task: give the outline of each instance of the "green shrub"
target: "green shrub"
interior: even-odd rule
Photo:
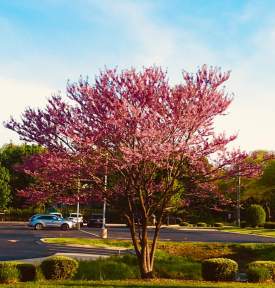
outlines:
[[[15,283],[19,281],[19,272],[16,266],[16,262],[12,262],[4,261],[2,262],[0,262],[0,283]]]
[[[78,261],[69,257],[61,256],[53,256],[42,261],[41,265],[41,269],[44,276],[47,280],[53,280],[70,279],[73,277],[77,270],[78,266]]]
[[[223,227],[224,225],[224,224],[220,222],[217,222],[212,225],[215,227]]]
[[[256,227],[260,225],[265,223],[266,218],[266,214],[264,209],[262,206],[255,204],[249,207],[246,212],[246,219],[247,223],[253,227]]]
[[[248,268],[248,270],[249,270],[253,268],[265,268],[269,270],[271,274],[272,279],[275,280],[275,261],[256,261],[249,263]]]
[[[110,260],[117,261],[124,263],[130,266],[136,266],[138,265],[138,261],[136,256],[131,254],[127,254],[119,257],[115,256],[109,257]]]
[[[207,227],[207,223],[203,222],[199,222],[195,225],[198,227]]]
[[[98,259],[94,261],[80,261],[79,266],[77,273],[74,278],[78,280],[119,280],[137,278],[139,277],[138,266],[136,265],[132,266],[125,263],[123,263],[122,257],[115,256],[117,257],[110,257],[110,259]],[[129,257],[126,261],[130,259]]]
[[[252,267],[248,269],[247,272],[248,281],[251,282],[264,282],[272,279],[272,277],[271,273],[269,269],[264,267]]]
[[[201,264],[197,262],[191,260],[185,257],[177,256],[171,256],[165,253],[160,257],[156,257],[155,264],[154,268],[155,276],[159,278],[176,279],[196,280],[200,280],[202,279],[201,274]]]
[[[275,222],[265,222],[264,224],[264,228],[269,229],[275,229]]]
[[[103,262],[101,268],[101,279],[103,280],[107,279],[114,280],[118,280],[135,278],[135,274],[131,268],[126,264],[121,262],[113,261],[110,260],[110,261]]]
[[[19,271],[20,275],[20,281],[24,282],[29,281],[33,281],[35,280],[37,275],[36,266],[30,263],[18,263],[16,266]]]
[[[5,214],[5,220],[8,221],[27,221],[29,218],[30,217],[35,214],[43,213],[45,212],[41,209],[35,209],[32,207],[28,207],[30,208],[23,208],[25,209],[17,208],[9,208]]]
[[[230,259],[224,258],[211,258],[213,259],[204,260],[202,263],[202,276],[204,280],[213,281],[231,281],[235,280],[238,269],[238,264],[234,261]]]
[[[182,223],[181,221],[179,225],[181,226],[188,227],[190,226],[190,223],[182,221]]]

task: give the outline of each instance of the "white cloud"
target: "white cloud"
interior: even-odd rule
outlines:
[[[251,39],[251,45],[245,57],[236,56],[234,63],[231,64],[232,72],[232,76],[228,87],[236,94],[235,99],[232,104],[231,113],[227,118],[219,122],[219,126],[227,130],[235,131],[239,131],[239,136],[236,143],[244,149],[252,150],[259,149],[275,150],[275,127],[274,123],[275,115],[275,84],[274,79],[275,63],[274,59],[275,43],[275,28],[268,26],[261,28]]]
[[[52,91],[49,87],[44,86],[37,83],[22,81],[15,79],[10,79],[0,78],[0,84],[1,90],[0,94],[1,108],[0,120],[1,124],[5,121],[7,121],[12,116],[18,117],[24,110],[27,106],[36,107],[40,107],[46,104],[46,98],[50,96]],[[0,128],[0,143],[2,144],[10,142],[10,141],[17,142],[18,140],[17,134],[1,125]]]

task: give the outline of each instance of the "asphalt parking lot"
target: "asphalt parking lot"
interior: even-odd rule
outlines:
[[[61,245],[50,245],[44,244],[39,241],[42,238],[56,237],[97,238],[100,233],[100,228],[90,228],[84,227],[82,231],[72,230],[68,231],[54,230],[47,229],[47,230],[36,231],[31,228],[27,227],[25,223],[10,223],[0,222],[0,260],[10,260],[36,258],[49,256],[58,253],[72,253],[95,254],[95,253],[105,255],[104,249],[83,248],[75,247],[65,247]],[[189,242],[224,242],[247,243],[275,243],[275,238],[240,234],[216,231],[196,230],[177,230],[177,229],[165,227],[161,229],[160,236],[160,240],[166,241]],[[129,231],[127,227],[110,227],[108,230],[108,238],[113,239],[130,239]],[[150,230],[149,234],[153,234],[153,230]]]

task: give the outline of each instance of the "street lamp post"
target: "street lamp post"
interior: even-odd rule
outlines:
[[[108,232],[106,226],[106,199],[107,185],[108,180],[107,175],[107,158],[106,161],[105,171],[104,180],[104,190],[105,194],[103,202],[103,208],[102,223],[101,236],[104,240],[105,239],[107,238]]]
[[[80,186],[80,180],[78,176],[77,189],[77,222],[76,224],[77,230],[80,230],[79,213],[80,208],[79,206],[79,202]]]
[[[238,173],[237,193],[237,200],[236,215],[237,213],[236,217],[237,223],[236,223],[239,228],[240,226],[240,195],[241,185],[241,181],[240,170]]]

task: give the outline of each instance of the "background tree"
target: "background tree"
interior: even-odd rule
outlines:
[[[263,173],[260,178],[244,179],[243,188],[242,199],[244,203],[248,201],[248,205],[252,203],[256,203],[261,204],[265,209],[268,222],[271,218],[275,219],[275,160],[271,159],[267,159],[267,161],[262,162]]]
[[[24,112],[21,123],[11,119],[7,127],[17,132],[23,141],[34,142],[46,148],[49,154],[59,162],[74,163],[68,159],[74,159],[79,167],[75,170],[77,179],[81,167],[85,167],[86,173],[96,184],[103,194],[112,201],[122,196],[128,201],[124,213],[128,222],[142,277],[150,279],[153,275],[154,257],[160,228],[166,211],[170,206],[174,197],[183,188],[191,194],[192,187],[203,187],[201,195],[208,193],[207,184],[220,176],[219,170],[226,167],[227,175],[234,175],[236,166],[241,173],[251,173],[253,165],[244,161],[246,154],[238,151],[226,151],[227,144],[233,141],[237,136],[227,137],[223,134],[215,134],[213,124],[215,118],[224,114],[232,100],[222,85],[229,77],[229,73],[222,73],[219,69],[203,67],[195,74],[183,72],[183,82],[175,86],[170,86],[166,74],[160,68],[154,67],[137,72],[133,69],[120,72],[113,70],[103,71],[91,86],[88,81],[82,79],[77,83],[69,84],[67,88],[67,101],[58,95],[51,98],[45,108],[36,110],[29,108]],[[104,182],[101,176],[105,173],[120,175],[108,193],[104,194]],[[157,217],[152,242],[148,238],[148,223],[153,214]],[[67,169],[67,165],[61,165],[61,169]],[[176,185],[180,177],[182,185]],[[51,173],[58,178],[61,174]],[[49,172],[52,166],[48,166]]]
[[[36,145],[26,145],[28,144],[16,145],[11,143],[1,147],[0,152],[0,162],[3,167],[7,169],[10,175],[9,186],[10,184],[10,206],[17,208],[21,206],[25,202],[22,198],[17,195],[17,190],[19,190],[27,187],[34,181],[33,178],[28,175],[22,171],[19,171],[18,166],[21,164],[32,155],[37,154],[42,152],[43,150],[42,148]]]
[[[5,167],[1,167],[0,165],[0,209],[6,209],[11,197],[10,181],[10,175],[8,170]]]

